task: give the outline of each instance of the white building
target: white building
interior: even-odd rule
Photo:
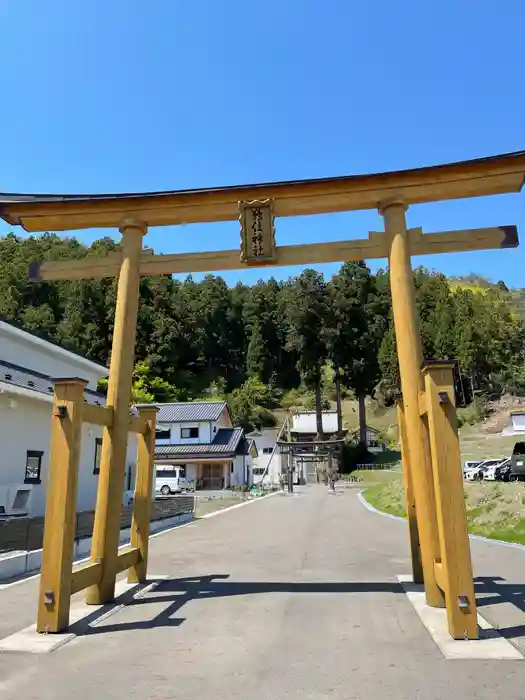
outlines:
[[[298,440],[305,440],[314,439],[317,433],[316,415],[316,411],[301,411],[291,415],[291,427],[290,432]],[[337,433],[337,411],[322,411],[322,423],[325,439],[328,439]],[[343,433],[347,432],[345,429]]]
[[[228,488],[235,485],[251,485],[252,481],[253,443],[246,439],[243,429],[233,427],[226,401],[201,402],[158,404],[155,461],[158,473],[165,464],[183,466],[181,476],[188,483],[194,483],[197,489],[217,489]]]
[[[311,444],[316,440],[317,434],[316,411],[301,411],[291,415],[290,436],[295,443],[293,463],[295,483],[311,483],[317,481],[317,472],[319,468],[327,468],[331,462],[318,456],[314,451]],[[322,422],[324,441],[336,440],[338,431],[337,411],[322,411]],[[341,437],[347,433],[347,429],[343,428]]]
[[[502,432],[502,436],[517,436],[525,434],[525,411],[515,411],[510,413],[511,425],[504,428]]]
[[[53,378],[77,377],[87,381],[85,396],[86,402],[104,405],[104,397],[96,392],[98,379],[108,375],[107,368],[0,320],[0,516],[19,515],[44,516],[49,462],[49,452],[53,394]],[[96,502],[102,427],[83,424],[78,484],[77,511],[93,510]],[[126,487],[133,484],[136,453],[136,437],[129,435]]]
[[[281,462],[282,458],[279,450],[276,445],[280,432],[278,429],[265,429],[261,431],[256,430],[246,435],[247,438],[253,440],[256,446],[257,454],[253,462],[253,480],[254,484],[260,483],[263,479],[265,483],[276,484],[280,483],[282,468]]]

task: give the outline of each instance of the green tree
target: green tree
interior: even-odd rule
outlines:
[[[322,370],[328,354],[325,330],[325,323],[329,310],[329,299],[326,285],[322,274],[309,269],[302,272],[295,280],[291,303],[288,310],[290,322],[288,343],[297,352],[298,358],[297,364],[306,386],[314,391],[315,397],[317,440],[324,440],[322,420],[322,397],[321,390]]]
[[[263,338],[258,320],[256,319],[252,327],[251,333],[248,345],[246,359],[247,373],[249,377],[265,377],[266,353],[265,343]]]
[[[380,371],[378,357],[379,349],[386,325],[384,320],[385,308],[385,299],[375,288],[375,280],[369,269],[363,261],[345,263],[329,283],[329,287],[331,302],[330,306],[329,325],[326,334],[329,353],[335,369],[337,388],[339,393],[339,376],[342,371],[347,386],[353,389],[359,405],[360,444],[366,444],[366,396],[372,394],[380,378]]]
[[[177,401],[179,397],[176,389],[163,379],[153,374],[149,365],[145,362],[138,362],[135,367],[133,375],[131,401],[133,404],[154,403],[168,403]],[[98,381],[98,388],[102,393],[107,394],[108,380],[105,376]]]
[[[257,427],[258,428],[275,425],[276,421],[273,415],[265,406],[270,402],[271,394],[271,388],[260,381],[259,377],[249,377],[241,386],[237,388],[227,397],[232,421],[234,425],[242,426],[246,431],[250,431]]]
[[[401,389],[399,369],[397,355],[394,324],[391,310],[390,309],[387,328],[380,345],[378,355],[378,359],[381,377],[378,387],[381,400],[386,404],[390,404]]]

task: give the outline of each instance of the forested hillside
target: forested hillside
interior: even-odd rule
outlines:
[[[332,366],[334,380],[358,397],[375,393],[381,401],[390,402],[397,388],[398,377],[387,272],[372,274],[364,263],[345,263],[333,278],[327,279],[311,269],[285,281],[260,282],[250,287],[240,284],[230,289],[220,276],[208,276],[198,283],[189,276],[183,283],[168,277],[150,277],[141,279],[141,300],[138,324],[136,390],[140,395],[160,400],[192,398],[230,394],[239,415],[253,414],[254,406],[270,406],[280,401],[285,393],[301,388],[322,402],[326,364]],[[473,391],[494,395],[507,391],[525,392],[525,333],[520,294],[476,278],[450,281],[442,274],[420,268],[414,271],[425,357],[459,359],[464,399],[469,402]],[[35,286],[26,282],[29,260],[104,255],[119,247],[109,239],[101,239],[88,248],[72,238],[66,240],[52,234],[23,239],[10,234],[0,240],[0,317],[104,364],[109,362],[115,299],[115,280],[42,283]]]

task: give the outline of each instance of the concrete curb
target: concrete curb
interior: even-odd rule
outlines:
[[[9,552],[0,561],[0,589],[29,580],[34,575],[38,575],[40,570],[42,558],[42,550]],[[183,514],[152,522],[150,530],[150,539],[187,525],[195,523],[199,520],[215,516],[252,503],[262,501],[269,497],[278,495],[283,492],[278,491],[260,497],[251,499],[205,515],[195,519],[192,514]],[[75,551],[74,564],[80,564],[88,559],[91,547],[91,538],[85,538],[75,542]],[[129,544],[130,529],[121,530],[120,547]]]
[[[514,549],[517,549],[525,552],[525,545],[517,543],[508,542],[496,539],[488,538],[481,536],[469,534],[469,539]],[[406,518],[386,513],[377,509],[369,503],[363,495],[363,491],[359,491],[357,494],[358,499],[363,506],[372,513],[379,515],[383,517],[407,523]]]
[[[196,521],[213,517],[226,512],[257,502],[264,500],[270,497],[278,495],[282,493],[281,491],[277,491],[263,496],[252,498],[254,499],[248,499],[240,503],[234,504],[225,508],[220,509],[196,518]]]
[[[10,552],[0,558],[0,583],[40,571],[42,560],[42,549],[37,550]],[[163,531],[193,521],[193,513],[187,513],[160,520],[153,521],[150,526],[150,536]],[[84,538],[75,541],[74,550],[74,562],[78,563],[86,558],[90,554],[92,538]],[[128,544],[130,539],[130,527],[120,531],[120,546]]]

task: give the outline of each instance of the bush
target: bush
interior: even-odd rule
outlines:
[[[276,426],[278,422],[275,416],[271,411],[264,407],[260,406],[257,410],[257,416],[256,420],[257,424],[263,427],[272,427]]]
[[[315,392],[310,392],[305,395],[304,402],[304,408],[309,411],[313,411],[316,410],[315,397]],[[321,400],[322,411],[329,411],[331,408],[331,403],[328,397],[322,393]]]
[[[473,425],[482,421],[489,415],[489,410],[487,405],[484,400],[476,396],[471,404],[464,408],[459,408],[457,411],[458,425],[460,427],[464,425]]]
[[[345,443],[343,447],[342,462],[342,473],[350,473],[356,469],[358,464],[368,464],[374,462],[374,457],[365,446],[360,444],[356,445],[351,443]]]
[[[282,407],[286,409],[303,405],[304,397],[303,393],[298,389],[291,389],[284,393],[282,397],[281,402]]]

